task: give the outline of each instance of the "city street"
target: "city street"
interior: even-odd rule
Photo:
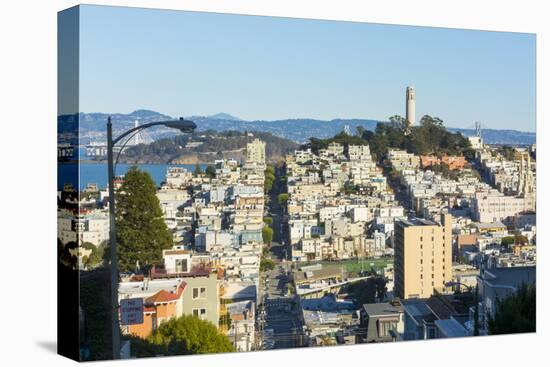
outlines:
[[[291,348],[303,346],[305,342],[302,327],[299,308],[289,282],[290,263],[286,260],[290,257],[290,250],[285,240],[287,237],[286,228],[284,224],[283,207],[277,201],[277,197],[281,192],[282,184],[279,179],[284,172],[280,169],[276,169],[276,182],[271,193],[267,215],[273,219],[272,227],[274,234],[268,257],[272,259],[277,264],[273,270],[262,273],[260,290],[262,297],[260,319],[264,332],[264,348],[271,349]]]
[[[288,295],[289,283],[288,277],[285,269],[281,263],[271,271],[264,275],[268,275],[262,281],[262,290],[264,299],[263,306],[265,319],[264,330],[273,330],[273,349],[290,348],[302,346],[304,342],[302,327],[299,312],[294,295]]]

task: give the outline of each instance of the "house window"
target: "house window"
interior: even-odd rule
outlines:
[[[204,287],[196,287],[194,288],[193,289],[193,299],[205,299],[206,297],[206,288]]]
[[[197,317],[203,320],[207,319],[206,318],[207,312],[205,308],[196,308],[192,310],[192,313],[194,317]]]
[[[396,328],[396,322],[392,321],[385,321],[379,320],[378,323],[378,331],[379,337],[386,337],[390,335],[391,330]]]

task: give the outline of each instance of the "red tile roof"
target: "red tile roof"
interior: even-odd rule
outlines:
[[[176,293],[169,292],[164,290],[161,290],[153,295],[145,299],[144,302],[147,305],[152,305],[162,303],[174,302],[178,300],[185,289],[186,285],[186,282],[182,281],[178,287]]]

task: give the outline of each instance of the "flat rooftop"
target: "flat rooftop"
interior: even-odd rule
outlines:
[[[137,282],[121,282],[119,285],[119,294],[121,297],[125,295],[147,295],[154,294],[162,290],[169,292],[174,293],[176,292],[183,279],[174,278],[172,279],[150,280],[141,281]]]
[[[399,222],[403,224],[405,226],[439,226],[439,224],[435,222],[422,218],[412,218],[410,219],[400,219]]]
[[[363,304],[362,309],[371,317],[390,316],[399,313],[403,312],[403,307],[399,305],[400,306],[395,306],[389,303],[373,303],[369,304]]]
[[[342,265],[327,265],[323,264],[321,268],[308,268],[311,270],[301,271],[294,271],[294,280],[296,284],[299,284],[324,280],[334,278],[343,278],[343,269]]]

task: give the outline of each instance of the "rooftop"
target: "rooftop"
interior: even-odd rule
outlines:
[[[304,283],[333,278],[339,278],[343,277],[343,267],[340,265],[323,265],[319,268],[308,268],[304,271],[294,271],[294,279],[296,284]]]
[[[434,322],[436,326],[440,331],[442,333],[447,337],[461,337],[468,336],[469,334],[465,327],[453,318],[450,319],[438,320]]]
[[[182,283],[184,283],[182,279],[176,278],[172,279],[168,279],[150,280],[146,279],[143,281],[139,281],[121,282],[119,285],[119,294],[121,298],[137,296],[142,296],[144,297],[155,294],[161,291],[164,291],[175,294]]]
[[[519,267],[507,267],[486,269],[482,272],[482,276],[486,282],[493,284],[514,286],[518,286],[522,283],[526,283],[531,284],[536,282],[536,266],[523,266]]]
[[[439,224],[435,222],[422,218],[412,218],[410,219],[400,219],[399,222],[403,224],[403,225],[407,227],[410,226],[438,226]]]
[[[390,303],[372,303],[370,304],[363,304],[362,309],[369,317],[373,317],[388,316],[403,312],[403,307],[400,305],[393,305]]]

